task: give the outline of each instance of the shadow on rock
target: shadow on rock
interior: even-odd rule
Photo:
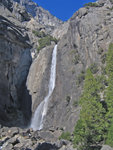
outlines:
[[[45,143],[41,143],[43,144],[39,144],[37,148],[34,150],[58,150],[58,148],[55,144]]]

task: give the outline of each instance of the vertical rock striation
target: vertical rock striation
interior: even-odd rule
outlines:
[[[30,44],[28,42],[28,37],[22,33],[21,29],[5,18],[1,16],[0,17],[0,102],[0,122],[1,124],[10,126],[15,124],[21,126],[23,121],[23,125],[27,124],[30,118],[31,112],[31,100],[28,92],[26,86],[26,80],[29,69],[31,62],[30,48],[31,48]],[[20,123],[15,120],[22,114],[25,120],[26,117],[26,119],[25,123],[22,119],[22,116],[20,116]]]

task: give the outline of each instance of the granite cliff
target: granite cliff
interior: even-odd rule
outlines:
[[[15,149],[15,147],[19,149],[36,149],[41,150],[48,147],[48,150],[56,149],[65,150],[73,150],[72,142],[62,141],[57,141],[62,132],[70,132],[73,137],[73,131],[79,118],[80,108],[78,104],[83,88],[84,75],[87,68],[96,65],[98,74],[101,74],[105,65],[104,63],[107,51],[110,43],[113,43],[113,4],[112,0],[100,0],[95,3],[95,5],[88,5],[78,10],[68,21],[64,23],[30,0],[1,0],[0,3],[0,73],[0,124],[2,125],[0,130],[1,134],[1,146],[6,149]],[[50,98],[47,114],[45,118],[44,127],[43,131],[32,131],[32,129],[11,128],[11,132],[9,128],[3,126],[8,126],[24,127],[29,125],[31,118],[37,107],[48,93],[48,88],[52,55],[52,51],[56,42],[58,46],[56,77],[56,83],[55,88]],[[113,149],[108,146],[103,146],[102,150],[106,150]],[[11,136],[12,141],[9,140]]]
[[[9,21],[6,17],[7,12],[8,12],[10,16],[10,12],[4,10],[4,12],[0,17],[0,67],[1,71],[0,72],[0,97],[1,101],[0,106],[0,119],[2,124],[8,125],[8,126],[17,124],[14,120],[20,116],[19,120],[17,119],[18,125],[20,121],[20,126],[22,126],[28,122],[30,118],[31,113],[30,108],[31,110],[31,100],[28,93],[27,92],[26,84],[26,80],[29,69],[32,59],[31,60],[30,50],[31,46],[28,41],[29,39],[27,35],[23,33],[21,25],[17,24],[19,23],[13,19]],[[28,102],[27,100],[28,105],[26,105],[26,109],[23,108],[23,104],[26,103],[27,97],[28,98]],[[23,124],[22,117],[26,118],[26,120]],[[4,9],[2,5],[1,4],[0,9],[0,10]],[[26,99],[24,102],[22,99]],[[15,25],[14,23],[13,21],[15,21]],[[15,116],[12,115],[16,114],[15,115]],[[20,113],[23,112],[22,114]]]
[[[0,74],[1,77],[0,82],[1,88],[0,93],[1,91],[0,97],[1,95],[0,111],[1,111],[0,115],[1,123],[4,125],[12,126],[16,124],[18,126],[23,126],[27,125],[31,118],[31,107],[32,101],[26,86],[26,81],[29,70],[32,60],[31,54],[34,49],[36,50],[37,45],[36,40],[38,44],[38,40],[37,37],[33,34],[33,30],[36,28],[38,31],[41,28],[47,29],[45,27],[46,24],[50,30],[44,31],[48,34],[53,29],[52,27],[62,24],[62,21],[58,20],[56,17],[52,16],[49,12],[38,6],[34,3],[31,1],[22,1],[2,0],[4,1],[0,1],[0,37],[1,43],[0,41],[1,47],[0,51],[1,55],[1,70]],[[15,119],[12,120],[12,119],[14,112],[15,114]],[[40,16],[41,15],[40,19],[37,19],[39,14]],[[19,117],[21,117],[16,121],[14,120]],[[35,10],[35,15],[33,14],[33,10]],[[8,123],[7,124],[7,119],[9,119]],[[32,13],[30,13],[30,10],[32,10]],[[23,117],[24,119],[26,121],[23,121]],[[42,12],[38,13],[38,11]],[[46,17],[44,17],[45,15],[46,13]],[[38,25],[38,29],[36,27]],[[3,116],[5,115],[6,117]],[[18,122],[20,121],[21,123]]]
[[[82,91],[82,79],[79,79],[81,74],[85,72],[86,69],[95,63],[99,68],[100,72],[102,64],[103,66],[102,60],[104,55],[108,48],[110,43],[112,43],[113,36],[112,27],[112,3],[109,1],[103,2],[105,1],[97,1],[98,7],[86,7],[82,8],[76,12],[68,22],[68,30],[66,34],[62,37],[58,43],[57,67],[57,71],[56,86],[52,96],[48,111],[47,120],[45,127],[53,126],[63,128],[70,131],[73,131],[74,127],[79,115],[79,108],[77,104]],[[28,76],[28,88],[32,96],[33,104],[33,113],[36,108],[38,103],[43,99],[47,92],[47,82],[49,79],[48,74],[49,62],[43,63],[45,60],[45,55],[47,60],[49,60],[51,51],[50,49],[48,56],[47,53],[48,48],[44,48],[39,54],[37,59],[33,63],[31,67],[30,72]],[[36,67],[40,70],[37,76]],[[99,52],[102,49],[102,53],[100,56]],[[77,81],[80,82],[77,85]],[[43,91],[42,89],[43,86]]]

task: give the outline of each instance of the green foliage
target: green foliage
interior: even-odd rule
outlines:
[[[108,78],[108,87],[106,91],[106,100],[108,111],[106,117],[106,119],[108,123],[108,131],[106,143],[109,145],[113,146],[112,142],[111,144],[111,139],[113,142],[113,44],[110,44],[109,49],[107,54],[106,65],[106,70]]]
[[[76,147],[80,150],[93,150],[100,149],[99,145],[101,146],[102,143],[109,145],[113,148],[113,44],[109,44],[109,48],[107,53],[102,55],[102,59],[104,64],[105,64],[101,69],[102,74],[94,77],[93,74],[97,72],[98,68],[94,65],[91,66],[87,71],[85,78],[84,88],[83,93],[80,99],[80,103],[81,109],[80,114],[80,118],[78,121],[74,131],[74,138],[73,142],[75,147]],[[100,98],[99,94],[104,94],[104,101],[100,101],[101,98]],[[104,67],[106,64],[106,68]]]
[[[81,119],[79,119],[75,128],[74,133],[74,140],[73,141],[74,147],[76,147],[80,149],[84,146],[84,142],[85,138],[84,140],[85,136],[84,132],[85,134],[85,129],[83,120]]]
[[[109,116],[113,117],[113,109],[112,111],[113,105],[113,83],[112,85],[113,81],[113,44],[110,44],[107,56],[106,69],[106,70],[108,77],[108,87],[106,93],[106,100],[108,105],[109,111],[109,112],[111,115]]]
[[[49,45],[51,45],[51,41],[54,41],[56,44],[58,42],[57,39],[49,35],[46,36],[40,39],[39,39],[38,43],[39,41],[39,47],[37,49],[38,53],[40,50],[41,49]]]
[[[74,138],[73,143],[74,141],[74,146],[77,147],[82,150],[88,150],[92,149],[92,146],[97,146],[97,148],[99,143],[104,140],[105,121],[104,118],[105,114],[105,110],[100,102],[100,97],[98,93],[98,86],[97,82],[92,73],[90,69],[88,69],[85,77],[84,90],[84,91],[81,97],[80,101],[81,109],[82,107],[80,114],[80,118],[75,128],[74,134]]]
[[[106,63],[106,69],[107,73],[110,78],[109,80],[111,80],[113,76],[113,44],[111,44],[110,43],[109,48],[107,55],[106,61],[107,65]]]
[[[39,39],[38,43],[39,41],[39,47],[38,48],[39,50],[45,47],[46,47],[46,46],[51,44],[51,40],[50,36],[46,36],[46,37]]]
[[[98,67],[96,63],[93,63],[90,67],[91,72],[94,74],[98,72]]]
[[[91,2],[84,4],[84,6],[95,7],[99,7],[101,6],[97,3]]]
[[[109,146],[113,147],[113,118],[110,126],[110,128],[109,126],[107,137],[106,144],[111,145]]]
[[[63,132],[59,138],[60,139],[64,139],[70,141],[71,141],[71,134],[68,132]]]
[[[101,92],[102,91],[105,89],[105,86],[108,86],[108,82],[105,76],[103,75],[99,75],[97,76],[96,77],[96,78],[98,90],[99,91]]]
[[[40,38],[42,38],[46,36],[45,32],[37,30],[36,30],[31,31],[35,34],[34,35]]]
[[[106,75],[106,68],[103,66],[101,66],[101,71],[102,75]]]
[[[54,41],[56,44],[58,41],[58,40],[50,35],[45,34],[45,32],[37,30],[33,30],[33,32],[32,30],[33,34],[39,38],[40,38],[38,41],[39,45],[37,49],[38,54],[40,50],[41,49],[49,45],[51,45],[51,41]]]

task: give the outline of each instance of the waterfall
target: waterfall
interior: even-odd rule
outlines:
[[[51,96],[53,91],[55,87],[56,73],[56,69],[57,53],[57,46],[56,44],[53,50],[52,56],[51,67],[50,77],[49,84],[48,86],[49,90],[47,95],[44,99],[38,106],[35,111],[34,115],[31,122],[31,128],[33,128],[33,130],[41,130],[43,127],[44,119],[47,113],[48,105],[50,97]]]

